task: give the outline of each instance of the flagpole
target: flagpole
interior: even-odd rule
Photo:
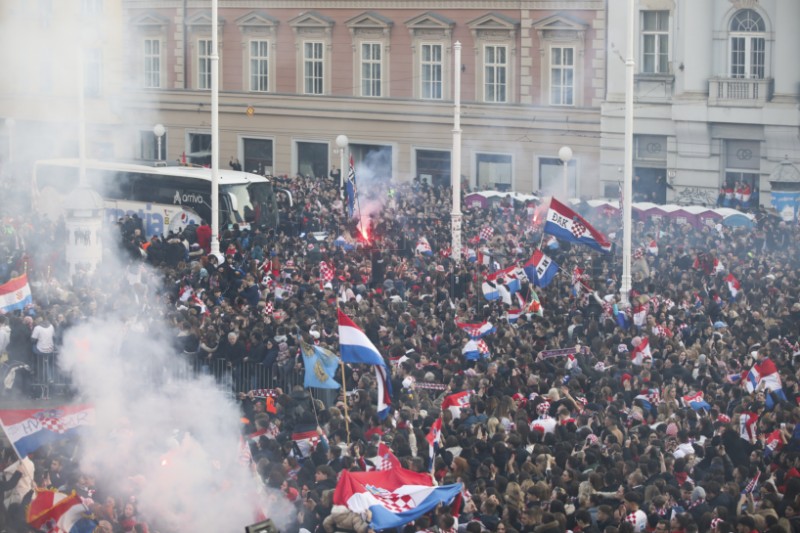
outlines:
[[[3,431],[5,435],[12,447],[19,461],[21,462],[23,458],[20,454],[5,425],[0,418],[0,427]]]
[[[340,341],[340,361],[342,380],[341,387],[343,395],[344,411],[344,415],[346,428],[347,440],[347,445],[349,449],[350,443],[349,418],[348,411],[348,403],[346,381],[345,368],[344,361],[341,360],[341,338]],[[339,301],[337,297],[337,304],[336,302],[337,312],[337,317],[339,312]]]

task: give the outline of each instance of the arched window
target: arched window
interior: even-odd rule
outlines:
[[[730,77],[735,78],[763,79],[765,75],[766,41],[766,26],[762,17],[755,11],[751,9],[744,9],[737,12],[732,19],[730,25]]]

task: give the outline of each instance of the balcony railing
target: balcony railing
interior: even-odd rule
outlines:
[[[774,82],[772,78],[758,79],[712,78],[709,81],[709,105],[716,106],[751,107],[761,107],[772,98]]]

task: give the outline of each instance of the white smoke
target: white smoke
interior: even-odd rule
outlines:
[[[357,203],[354,210],[354,216],[359,219],[359,228],[363,233],[370,228],[371,221],[381,213],[386,205],[388,186],[392,176],[391,167],[391,151],[388,147],[378,150],[371,150],[355,167],[357,191]]]
[[[265,486],[240,461],[240,414],[234,401],[221,391],[211,377],[196,376],[171,346],[172,333],[167,326],[167,319],[155,306],[145,314],[134,311],[143,301],[162,306],[156,296],[164,292],[152,284],[158,275],[146,270],[141,281],[149,295],[141,291],[138,304],[125,287],[124,267],[117,259],[124,251],[112,251],[106,258],[97,279],[119,279],[119,287],[109,283],[105,290],[118,292],[116,309],[68,330],[60,355],[60,367],[69,374],[81,400],[95,405],[96,424],[90,435],[81,442],[80,470],[95,476],[100,487],[136,496],[142,519],[159,525],[162,531],[235,532],[257,521],[257,509],[261,510],[284,529],[294,517],[278,511],[288,503],[274,491],[267,496]],[[270,500],[274,509],[267,508]]]

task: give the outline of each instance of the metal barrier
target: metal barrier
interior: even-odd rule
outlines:
[[[256,389],[269,389],[280,388],[288,394],[296,384],[302,385],[304,376],[302,368],[296,369],[294,363],[286,367],[275,365],[271,367],[260,363],[246,362],[233,365],[222,359],[202,359],[192,354],[178,354],[165,364],[159,366],[149,365],[145,362],[137,363],[137,371],[147,376],[147,382],[156,385],[163,385],[178,381],[190,381],[202,375],[211,376],[220,389],[231,395]],[[57,364],[58,353],[44,356],[35,356],[30,378],[29,389],[32,396],[48,400],[52,396],[68,396],[74,392],[69,376],[61,371]]]

